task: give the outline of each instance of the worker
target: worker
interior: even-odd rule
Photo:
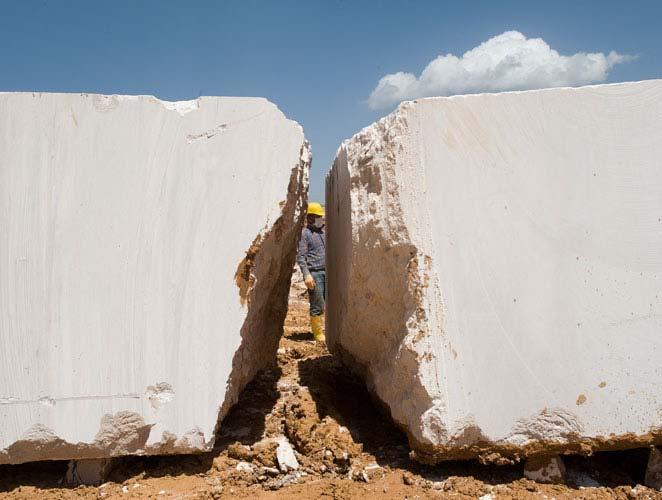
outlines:
[[[305,284],[308,290],[310,306],[310,319],[311,329],[315,341],[320,342],[325,341],[324,328],[324,316],[326,293],[325,253],[324,208],[320,203],[312,202],[308,204],[306,226],[302,233],[298,248],[297,261],[303,275]]]

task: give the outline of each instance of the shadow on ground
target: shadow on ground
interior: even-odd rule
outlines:
[[[312,333],[311,333],[307,331],[302,331],[290,334],[287,338],[290,340],[295,341],[311,341],[313,338]]]
[[[275,365],[258,373],[254,380],[249,383],[240,395],[238,401],[223,420],[220,430],[216,437],[214,450],[215,454],[235,442],[250,446],[262,439],[268,415],[273,411],[279,397],[279,393],[277,389],[277,383],[281,376],[281,369]]]
[[[361,444],[364,451],[374,456],[378,464],[383,467],[398,468],[417,474],[431,481],[440,481],[452,475],[471,476],[488,483],[496,483],[515,480],[522,477],[522,466],[484,466],[475,461],[461,462],[449,462],[435,466],[425,466],[410,459],[407,437],[385,413],[381,411],[361,381],[344,367],[333,355],[328,354],[318,358],[299,360],[299,369],[301,384],[307,386],[317,406],[317,410],[321,419],[328,415],[348,429],[354,441]]]
[[[451,461],[432,466],[422,465],[410,459],[407,437],[373,399],[363,383],[330,354],[319,357],[298,360],[301,384],[308,387],[321,419],[328,415],[348,429],[356,443],[362,444],[364,451],[374,456],[379,466],[403,469],[431,481],[441,481],[451,476],[472,477],[492,485],[515,481],[523,477],[523,463],[508,466],[484,465],[476,461]],[[602,486],[633,486],[643,483],[648,454],[647,448],[613,452],[599,452],[590,457],[574,456],[562,457],[568,470],[567,485],[571,487]]]

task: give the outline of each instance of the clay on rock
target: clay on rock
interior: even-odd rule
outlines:
[[[528,456],[644,446],[662,441],[662,336],[662,171],[658,162],[662,155],[662,80],[602,86],[423,99],[401,104],[395,112],[342,143],[327,181],[328,276],[327,341],[331,350],[361,376],[408,436],[417,459],[428,462],[477,456],[484,462],[506,463]]]
[[[49,459],[92,459],[130,454],[188,453],[212,449],[216,426],[257,371],[274,358],[286,310],[290,278],[307,195],[310,154],[302,129],[265,99],[202,97],[193,101],[168,103],[149,96],[110,96],[78,94],[0,93],[0,339],[0,464]]]

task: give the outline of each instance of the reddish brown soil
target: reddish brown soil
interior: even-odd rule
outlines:
[[[641,486],[647,457],[646,450],[598,454],[589,458],[565,457],[569,480],[563,485],[541,485],[522,478],[522,466],[483,466],[475,462],[453,462],[431,467],[420,465],[410,460],[406,438],[373,404],[365,388],[320,345],[314,343],[308,329],[308,316],[305,292],[300,283],[294,283],[285,330],[274,365],[261,373],[243,392],[238,403],[224,421],[213,452],[197,456],[161,457],[130,457],[116,460],[107,482],[100,487],[82,486],[73,489],[62,484],[67,462],[46,462],[16,466],[0,466],[0,498],[194,498],[207,499],[230,498],[332,498],[336,499],[419,498],[480,498],[486,500],[516,498],[558,499],[563,498],[599,499],[662,498],[662,494]],[[275,436],[285,435],[295,448],[300,470],[285,474],[277,469]]]

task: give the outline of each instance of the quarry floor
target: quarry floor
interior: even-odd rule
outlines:
[[[238,403],[224,421],[213,452],[198,456],[152,457],[131,457],[116,460],[107,482],[101,486],[66,487],[63,482],[67,462],[45,462],[12,466],[0,466],[0,499],[37,498],[53,499],[72,498],[175,498],[182,499],[255,498],[259,499],[322,498],[344,499],[409,498],[482,498],[486,500],[517,498],[559,499],[564,498],[603,499],[662,498],[662,494],[641,485],[647,458],[647,450],[597,454],[592,457],[565,457],[569,477],[565,485],[544,485],[523,479],[523,466],[484,466],[474,462],[451,462],[433,467],[421,466],[410,460],[406,437],[373,404],[365,388],[330,355],[324,346],[315,344],[309,332],[307,303],[302,283],[293,283],[290,296],[290,306],[276,362],[260,374],[243,392]],[[297,453],[300,469],[286,474],[278,472],[273,438],[286,435]]]

